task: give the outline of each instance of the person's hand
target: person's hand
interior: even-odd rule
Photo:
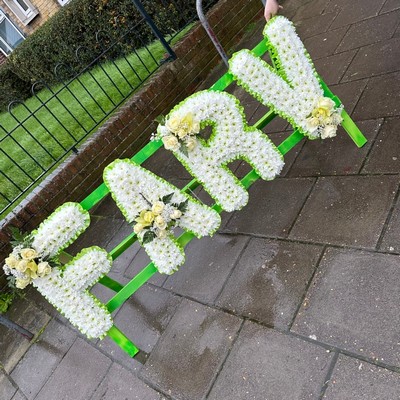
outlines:
[[[267,22],[274,16],[278,13],[279,9],[280,9],[284,8],[278,4],[277,0],[267,0],[264,12],[264,16]]]

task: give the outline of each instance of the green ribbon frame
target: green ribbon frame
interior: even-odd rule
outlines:
[[[128,283],[123,285],[107,276],[100,279],[99,282],[117,293],[107,302],[106,306],[110,313],[122,306],[127,299],[131,296],[154,275],[157,271],[153,263],[150,263]],[[344,109],[342,115],[343,120],[341,124],[350,137],[360,149],[368,141]],[[120,347],[133,358],[140,350],[114,325],[107,334]],[[89,210],[101,201],[109,192],[104,182],[80,203],[84,209]],[[162,145],[161,140],[150,142],[130,159],[140,165],[154,154]],[[300,131],[296,130],[278,146],[279,151],[284,155],[303,140],[304,136]],[[133,233],[128,236],[109,253],[114,261],[137,240],[136,234]],[[232,75],[227,71],[209,90],[220,91],[225,90],[234,80]],[[253,126],[258,129],[262,129],[278,115],[271,111],[269,111]],[[252,169],[241,181],[246,189],[259,179],[259,175]],[[260,57],[268,52],[268,40],[265,38],[252,50],[254,54]],[[332,99],[338,107],[341,105],[340,99],[332,93],[326,84],[319,78],[320,84],[324,91],[324,95]],[[182,246],[186,246],[195,236],[188,232],[184,232],[177,240]],[[189,193],[199,186],[199,183],[194,179],[183,188],[182,192]],[[223,210],[218,204],[215,204],[211,207],[219,213]],[[272,55],[270,54],[273,65],[276,68]]]

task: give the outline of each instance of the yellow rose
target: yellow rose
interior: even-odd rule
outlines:
[[[39,277],[42,277],[47,275],[51,273],[51,267],[48,262],[40,262],[37,266],[37,273]]]
[[[180,145],[178,139],[173,135],[167,135],[169,136],[164,136],[162,139],[164,146],[167,150],[177,151],[180,147]]]
[[[188,113],[182,118],[181,125],[188,133],[197,133],[199,132],[200,126],[198,122],[194,120],[193,115],[192,113]],[[197,128],[197,132],[196,131]]]
[[[166,122],[166,126],[170,132],[177,134],[181,138],[183,138],[190,134],[194,134],[200,132],[200,123],[194,119],[192,113],[188,113],[182,117],[178,116],[174,116]]]
[[[167,228],[167,224],[163,217],[161,216],[157,216],[155,219],[155,226],[161,230],[165,230]]]
[[[184,139],[185,137],[189,135],[189,133],[185,127],[182,128],[177,130],[176,134],[177,134],[180,139]]]
[[[32,270],[30,271],[36,272],[38,270],[38,266],[35,261],[31,260],[29,261],[28,261],[27,265],[27,269]]]
[[[141,232],[144,228],[144,226],[140,223],[136,223],[138,224],[135,224],[134,228],[134,232],[137,234]]]
[[[154,220],[155,216],[153,212],[151,211],[146,211],[143,216],[144,221],[149,225],[151,225],[151,224]]]
[[[20,253],[22,258],[27,260],[31,260],[38,257],[38,256],[37,252],[33,249],[27,248],[23,249],[22,249]]]
[[[6,257],[5,262],[8,267],[12,268],[16,268],[17,265],[19,260],[12,254],[7,258]]]
[[[322,107],[316,107],[312,112],[312,116],[316,118],[322,118],[324,119],[330,116],[331,111],[329,109]]]
[[[339,113],[336,112],[332,114],[332,124],[337,125],[339,125],[343,120],[343,119]]]
[[[318,127],[319,123],[319,119],[315,117],[310,117],[306,119],[307,127],[308,130],[312,132],[313,131]]]
[[[324,97],[320,97],[318,100],[316,108],[313,110],[312,115],[314,117],[320,117],[324,119],[325,119],[331,115],[335,104],[330,98]]]
[[[336,136],[337,126],[330,125],[326,125],[328,126],[325,126],[322,133],[321,134],[321,139],[332,138]]]
[[[176,132],[179,128],[181,122],[179,117],[177,116],[173,116],[167,120],[165,125],[170,132]]]
[[[20,260],[16,266],[15,269],[21,272],[25,272],[28,267],[28,264],[29,262],[30,261],[22,259],[24,260]]]
[[[15,282],[16,287],[19,289],[23,289],[32,281],[28,278],[17,278]]]
[[[193,137],[188,137],[186,141],[186,145],[189,151],[192,151],[197,145],[197,140]]]
[[[145,227],[151,225],[153,221],[155,216],[152,211],[144,210],[142,211],[141,211],[139,216],[135,221],[139,224],[143,225],[143,227]]]
[[[324,108],[330,110],[331,110],[334,108],[335,104],[333,100],[327,97],[320,97],[318,100],[317,108],[318,107]]]
[[[38,265],[33,261],[28,261],[26,271],[25,269],[25,274],[29,276],[30,276],[31,279],[36,279],[38,276],[37,272],[38,270]]]
[[[164,203],[162,201],[158,201],[154,203],[152,207],[152,212],[156,215],[160,215],[164,208]]]
[[[177,219],[181,217],[182,216],[182,212],[180,210],[176,209],[170,214],[170,218],[173,219]]]
[[[167,232],[166,230],[158,229],[157,230],[156,234],[158,238],[162,239],[167,237]]]

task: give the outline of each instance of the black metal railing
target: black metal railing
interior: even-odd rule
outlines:
[[[51,170],[71,152],[77,152],[80,144],[96,129],[167,60],[176,57],[169,45],[172,39],[189,24],[196,19],[195,5],[192,10],[180,9],[179,1],[171,0],[175,5],[174,12],[178,13],[184,20],[179,22],[179,29],[175,29],[164,38],[166,31],[162,26],[159,31],[154,23],[149,20],[146,10],[140,10],[143,18],[116,39],[111,38],[106,32],[99,31],[94,39],[98,43],[99,53],[95,58],[77,71],[76,66],[59,63],[54,69],[55,85],[40,81],[33,84],[31,89],[32,97],[24,101],[12,101],[8,107],[8,113],[0,114],[0,215],[4,215]],[[76,49],[77,66],[85,57],[86,49],[82,47]],[[155,33],[154,42],[149,43],[143,32],[148,36],[149,28]],[[209,0],[208,5],[216,4],[216,0]],[[135,5],[141,5],[135,0]]]

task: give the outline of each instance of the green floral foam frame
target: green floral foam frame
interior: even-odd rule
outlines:
[[[127,284],[123,285],[107,276],[102,277],[99,282],[116,293],[105,305],[110,313],[122,306],[127,299],[131,296],[154,275],[157,271],[153,263],[150,263]],[[133,358],[140,351],[130,339],[114,325],[106,334],[120,347]],[[367,140],[344,109],[342,115],[343,120],[341,124],[356,145],[360,148],[366,144]],[[80,203],[85,210],[90,210],[109,194],[108,187],[103,183]],[[154,154],[163,146],[161,140],[150,142],[130,159],[140,165]],[[277,147],[283,156],[299,143],[305,137],[299,130],[296,130]],[[136,234],[132,233],[128,236],[109,253],[114,261],[137,240]],[[256,55],[260,57],[269,51],[273,66],[279,73],[279,64],[271,51],[267,38],[262,40],[252,51]],[[235,79],[228,71],[209,90],[224,91]],[[253,126],[258,129],[262,129],[278,115],[270,110]],[[240,182],[246,189],[259,179],[259,175],[252,169]],[[333,94],[325,83],[318,77],[325,96],[331,98],[338,107],[342,104],[339,98]],[[182,247],[186,246],[196,235],[186,231],[177,240]],[[188,193],[201,185],[194,179],[183,188],[182,192]],[[211,207],[219,213],[223,210],[217,203]]]

